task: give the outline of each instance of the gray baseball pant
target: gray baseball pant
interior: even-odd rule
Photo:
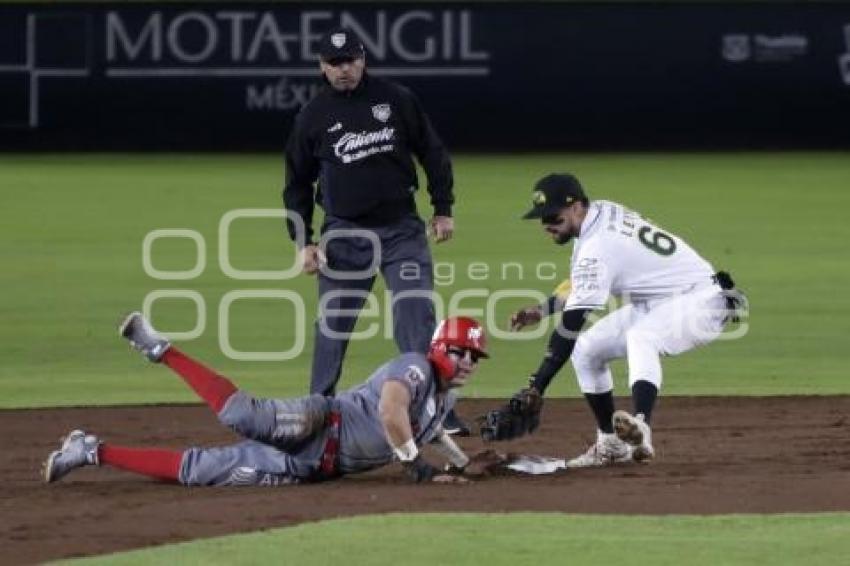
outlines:
[[[315,326],[315,337],[310,392],[333,396],[339,378],[350,335],[368,295],[372,288],[379,268],[393,299],[393,333],[399,352],[427,352],[436,321],[432,296],[433,288],[433,265],[427,239],[424,222],[417,216],[411,215],[391,225],[365,228],[346,220],[330,216],[326,218],[322,231],[325,235],[334,230],[367,230],[374,234],[374,239],[347,236],[330,239],[326,247],[327,267],[341,273],[361,272],[362,276],[354,279],[345,279],[323,271],[318,274],[319,284],[320,314]]]
[[[320,464],[326,440],[325,418],[330,409],[330,400],[317,394],[293,399],[258,399],[240,390],[231,396],[217,416],[221,422],[248,440],[228,446],[212,448],[190,448],[184,452],[178,480],[185,485],[281,485],[300,482],[314,478]]]

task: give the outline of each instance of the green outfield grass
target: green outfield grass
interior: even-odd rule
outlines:
[[[219,349],[218,309],[224,294],[239,289],[291,290],[306,298],[308,322],[315,311],[315,281],[303,275],[287,281],[236,281],[224,276],[219,265],[218,225],[223,213],[238,208],[278,208],[283,169],[280,156],[110,155],[0,156],[2,278],[0,282],[0,407],[14,407],[191,401],[194,397],[164,369],[144,363],[114,335],[114,326],[122,312],[140,307],[146,294],[157,289],[196,290],[205,301],[206,327],[201,337],[179,345],[235,379],[238,384],[261,395],[288,396],[307,391],[312,328],[293,326],[294,307],[271,299],[233,302],[229,334],[232,348],[245,351],[287,350],[300,334],[308,346],[304,354],[286,362],[231,361]],[[547,261],[557,265],[558,279],[567,275],[570,248],[554,246],[536,224],[519,221],[535,179],[553,170],[577,172],[592,197],[623,201],[686,239],[718,267],[732,271],[753,302],[748,336],[665,361],[665,394],[774,395],[848,393],[846,342],[850,332],[850,299],[844,289],[850,275],[848,256],[850,193],[850,156],[845,153],[758,153],[754,154],[667,154],[456,156],[457,230],[454,241],[434,248],[440,294],[448,302],[462,290],[494,291],[524,289],[548,293],[558,281],[537,278],[534,266]],[[206,242],[206,270],[191,281],[158,281],[144,274],[141,245],[148,231],[169,228],[196,230]],[[292,262],[293,249],[278,219],[240,220],[231,225],[230,261],[238,270],[281,269]],[[544,350],[545,338],[519,342],[495,337],[491,346],[493,357],[466,391],[469,396],[504,396],[523,384]],[[389,338],[352,343],[346,363],[344,385],[356,383],[396,350]],[[195,264],[195,245],[187,238],[156,241],[152,261],[159,270],[188,270]],[[157,303],[152,311],[155,324],[168,331],[190,330],[195,324],[194,304],[171,298]],[[571,368],[563,370],[551,394],[577,394]],[[502,328],[509,312],[526,300],[499,301],[494,318]],[[471,296],[459,303],[462,308],[484,308],[486,298]],[[622,366],[618,366],[618,384],[625,393]]]
[[[387,515],[333,520],[245,535],[237,535],[77,561],[72,564],[240,564],[279,563],[308,565],[349,564],[382,566],[450,564],[460,566],[515,566],[519,564],[579,564],[583,566],[608,566],[621,563],[700,566],[769,564],[773,566],[808,564],[836,564],[850,552],[850,514],[756,516],[750,515],[704,517],[688,516],[644,517],[516,513],[484,515],[465,514]]]

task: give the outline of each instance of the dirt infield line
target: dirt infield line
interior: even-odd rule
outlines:
[[[0,411],[0,428],[3,432],[0,532],[2,564],[25,564],[66,557],[91,555],[240,532],[286,526],[323,518],[410,510],[502,512],[519,511],[555,511],[577,513],[652,514],[704,514],[850,511],[850,396],[823,397],[715,398],[663,398],[655,416],[654,439],[659,458],[652,464],[570,472],[554,476],[493,478],[467,486],[406,485],[396,466],[331,483],[277,488],[193,488],[165,485],[106,468],[79,470],[58,484],[42,485],[38,472],[41,461],[56,445],[57,438],[76,426],[92,431],[117,444],[179,448],[232,442],[237,438],[219,425],[204,406],[154,406]],[[541,429],[533,436],[498,448],[518,452],[564,457],[581,453],[596,432],[582,400],[548,400]],[[459,412],[468,419],[498,404],[493,400],[463,400]],[[483,448],[479,439],[460,439],[465,449],[473,452]]]

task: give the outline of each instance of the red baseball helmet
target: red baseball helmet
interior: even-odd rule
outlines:
[[[434,365],[440,378],[446,380],[451,380],[455,375],[457,370],[455,362],[448,355],[448,348],[453,347],[471,350],[479,357],[489,358],[486,349],[486,336],[480,323],[470,317],[450,317],[440,322],[432,338],[428,358]]]

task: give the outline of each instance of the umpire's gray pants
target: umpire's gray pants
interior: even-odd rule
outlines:
[[[391,225],[365,228],[349,221],[331,216],[326,217],[322,230],[323,236],[334,230],[367,230],[376,236],[371,240],[365,237],[333,237],[326,245],[327,267],[336,272],[362,272],[364,276],[354,279],[343,279],[323,268],[318,275],[320,315],[316,323],[310,393],[334,395],[350,336],[367,296],[372,288],[379,268],[393,297],[393,334],[400,352],[427,352],[435,324],[433,298],[433,266],[423,221],[417,215],[411,215]],[[379,261],[374,259],[375,252],[379,254]]]

